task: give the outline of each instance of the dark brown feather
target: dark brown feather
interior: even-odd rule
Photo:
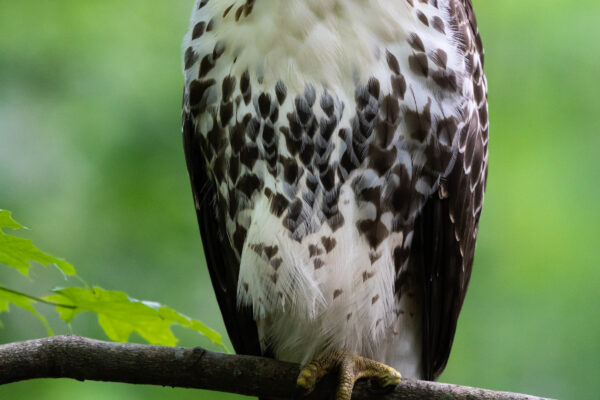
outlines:
[[[415,226],[415,239],[413,250],[413,261],[419,264],[423,289],[423,352],[424,378],[430,380],[436,379],[444,369],[449,356],[457,324],[458,316],[464,300],[471,272],[475,247],[475,239],[480,212],[475,212],[477,205],[475,193],[483,188],[484,182],[479,182],[475,192],[469,192],[469,175],[465,174],[461,164],[463,156],[459,154],[456,165],[447,182],[448,197],[443,199],[436,195],[428,200]],[[451,222],[450,215],[454,215],[455,223]]]
[[[485,54],[480,34],[479,34],[477,22],[475,13],[472,4],[472,0],[462,0],[469,23],[472,31],[474,33],[475,47],[480,57],[482,65],[484,64],[484,54]]]
[[[250,309],[238,307],[236,300],[237,286],[239,271],[239,261],[224,234],[225,230],[222,222],[223,213],[217,211],[214,181],[208,178],[200,146],[191,116],[185,110],[184,105],[183,122],[183,145],[194,198],[196,205],[197,216],[206,259],[213,286],[229,337],[237,353],[251,355],[261,355],[261,350],[256,325]]]
[[[478,112],[465,116],[464,127],[461,133],[461,142],[466,144],[465,152],[457,154],[453,170],[442,180],[439,192],[428,199],[422,212],[415,224],[415,232],[411,258],[421,272],[421,278],[423,294],[423,379],[434,380],[441,374],[447,363],[456,330],[458,318],[465,296],[472,268],[476,237],[487,173],[487,115],[485,121],[481,120]],[[463,35],[465,50],[476,54],[483,61],[483,50],[476,23],[471,0],[453,0],[450,8],[459,31],[466,26],[472,35]],[[473,80],[477,81],[482,71],[473,71]],[[488,109],[483,98],[479,106]]]

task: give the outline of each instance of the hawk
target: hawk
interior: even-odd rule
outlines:
[[[349,399],[355,379],[369,376],[383,385],[394,384],[403,376],[430,380],[437,378],[446,365],[470,275],[487,174],[488,152],[487,84],[483,71],[483,49],[471,0],[196,0],[184,46],[183,142],[208,268],[230,339],[238,353],[267,356],[304,365],[297,384],[309,392],[323,375],[331,371],[339,372],[338,400]]]

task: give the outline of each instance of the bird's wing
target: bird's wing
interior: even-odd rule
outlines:
[[[483,64],[483,54],[475,19],[470,0],[455,0],[455,16],[457,23],[457,30],[465,40],[465,56],[479,57],[480,62],[473,65],[474,108],[464,114],[461,133],[454,167],[447,176],[442,179],[438,193],[428,199],[420,216],[416,222],[412,256],[422,272],[423,294],[423,364],[425,379],[436,379],[442,372],[447,362],[455,333],[459,313],[462,306],[471,273],[476,238],[487,176],[487,145],[488,139],[487,90],[482,70]]]
[[[184,98],[183,125],[183,141],[186,160],[192,188],[205,255],[212,282],[229,337],[237,353],[252,355],[261,355],[261,350],[256,325],[250,309],[243,307],[238,307],[236,297],[239,268],[239,262],[225,234],[224,224],[221,217],[224,213],[218,211],[215,193],[214,181],[209,179],[202,154],[192,117],[186,109],[186,101]]]

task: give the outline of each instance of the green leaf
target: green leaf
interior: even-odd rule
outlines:
[[[73,305],[77,309],[69,309],[62,307],[56,307],[63,321],[70,322],[80,311],[89,311],[97,314],[99,323],[108,337],[114,341],[127,342],[131,333],[136,332],[151,344],[173,346],[178,343],[170,328],[174,324],[178,324],[186,328],[192,329],[207,337],[211,341],[225,349],[220,335],[203,324],[199,321],[191,319],[166,306],[152,302],[145,302],[130,298],[123,292],[105,290],[99,287],[87,288],[71,288],[56,289],[54,295],[48,296],[45,300],[63,304]]]
[[[31,298],[26,295],[7,289],[0,287],[0,313],[10,311],[10,304],[20,307],[30,312],[38,318],[42,322],[46,329],[49,336],[53,335],[52,329],[50,327],[45,317],[38,313],[36,309],[32,305],[37,301]],[[0,323],[0,327],[2,326]]]
[[[23,226],[22,226],[12,218],[11,212],[6,210],[1,210],[0,208],[0,228],[7,228],[15,230],[18,229],[23,229]]]
[[[30,261],[36,261],[45,266],[54,264],[67,275],[75,275],[75,270],[73,266],[66,261],[43,252],[35,247],[30,240],[6,234],[3,230],[4,228],[13,229],[22,229],[23,227],[13,219],[10,212],[5,210],[0,210],[0,263],[15,268],[23,275],[28,276]]]

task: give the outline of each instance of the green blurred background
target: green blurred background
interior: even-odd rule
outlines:
[[[43,249],[69,259],[88,282],[110,289],[124,290],[135,298],[157,300],[225,332],[204,264],[180,140],[181,40],[187,27],[192,1],[105,0],[101,1],[0,0],[0,207],[14,211],[15,218],[33,229],[25,234]],[[598,151],[600,144],[600,3],[592,0],[567,1],[551,0],[478,0],[474,3],[486,48],[491,124],[489,181],[470,290],[463,309],[452,354],[441,381],[569,399],[597,399],[600,350],[599,185]],[[62,380],[40,380],[0,386],[0,398],[71,399],[159,399],[238,398],[231,395],[170,388]],[[0,343],[46,336],[43,326],[28,313],[15,310],[1,316]],[[29,281],[0,266],[0,280],[9,286],[44,296],[50,287],[66,284],[56,271],[35,267]],[[70,332],[105,339],[91,315],[80,315],[69,328],[47,312],[57,333]],[[176,330],[184,346],[210,345],[193,333]]]

